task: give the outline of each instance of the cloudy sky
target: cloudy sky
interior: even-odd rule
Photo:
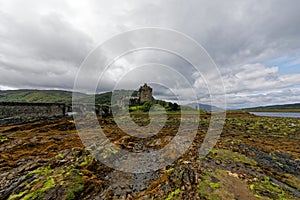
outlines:
[[[128,31],[145,27],[158,27],[166,29],[172,29],[187,35],[201,44],[218,67],[225,86],[228,108],[238,108],[254,106],[300,102],[300,1],[296,0],[234,1],[176,1],[170,0],[158,1],[154,0],[150,1],[137,0],[133,1],[104,1],[94,0],[86,1],[64,0],[34,1],[0,0],[0,90],[29,88],[42,89],[57,89],[72,90],[77,72],[82,63],[92,50],[115,35]],[[150,50],[133,53],[117,60],[111,70],[107,72],[103,80],[106,89],[116,84],[121,76],[128,72],[127,79],[123,79],[123,84],[125,88],[132,86],[129,82],[136,78],[138,84],[144,81],[151,81],[151,77],[163,76],[165,68],[146,64],[155,62],[174,67],[178,73],[188,77],[188,81],[200,95],[200,100],[204,103],[209,103],[209,98],[198,84],[203,83],[187,62],[165,52],[154,52]],[[187,84],[179,82],[172,84],[173,79],[168,84],[175,86],[171,90],[187,93],[181,95],[188,97]],[[169,91],[157,88],[157,96],[166,99],[173,99]],[[146,63],[140,70],[130,71],[133,65],[142,65]],[[155,75],[150,75],[154,68],[159,73]]]

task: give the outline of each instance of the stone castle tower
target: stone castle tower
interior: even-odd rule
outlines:
[[[143,86],[141,86],[138,92],[138,94],[140,102],[149,102],[153,101],[152,92],[152,88],[145,83]]]

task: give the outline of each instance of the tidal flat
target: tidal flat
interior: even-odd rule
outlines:
[[[161,169],[145,173],[127,173],[115,170],[101,163],[88,150],[97,149],[105,158],[113,157],[116,153],[115,149],[110,151],[101,149],[101,145],[85,147],[80,140],[73,119],[66,119],[44,120],[16,125],[4,126],[0,127],[0,199],[160,199],[283,199],[300,199],[300,119],[296,118],[264,117],[243,113],[228,113],[222,133],[216,144],[205,157],[199,157],[199,149],[203,142],[210,120],[210,115],[201,115],[198,131],[189,149],[174,162]],[[117,146],[130,152],[140,152],[161,149],[171,142],[176,135],[180,122],[180,116],[171,114],[159,133],[152,137],[142,139],[130,136],[123,132],[116,124],[112,118],[100,118],[99,122],[107,137],[112,142]],[[133,115],[134,121],[141,126],[148,125],[147,115]]]

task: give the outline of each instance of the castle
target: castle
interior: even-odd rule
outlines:
[[[122,108],[124,108],[129,105],[136,105],[140,103],[149,102],[153,101],[154,99],[152,95],[152,88],[145,83],[144,85],[140,87],[138,91],[137,96],[125,97],[118,101],[118,106]]]
[[[152,88],[145,83],[144,85],[140,87],[138,93],[139,101],[140,103],[145,102],[149,102],[153,101],[152,92]]]

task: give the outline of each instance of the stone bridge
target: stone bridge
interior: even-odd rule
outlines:
[[[70,112],[70,111],[74,113],[78,112],[82,113],[87,112],[95,112],[97,116],[101,116],[103,117],[112,115],[112,111],[110,106],[95,104],[84,103],[82,104],[68,104],[67,107],[67,111]]]

